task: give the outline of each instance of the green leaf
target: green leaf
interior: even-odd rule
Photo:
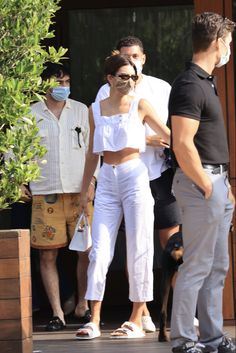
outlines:
[[[1,41],[0,50],[0,209],[7,208],[12,203],[20,199],[20,185],[40,178],[40,164],[47,149],[41,145],[35,118],[31,114],[31,104],[36,101],[42,101],[44,93],[55,83],[42,81],[40,77],[46,61],[59,62],[68,50],[60,47],[57,51],[54,47],[46,48],[42,45],[43,40],[55,36],[50,29],[59,6],[59,0],[0,0],[0,37]]]

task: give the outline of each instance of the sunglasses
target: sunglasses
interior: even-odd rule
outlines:
[[[120,74],[115,76],[115,77],[119,77],[119,78],[125,81],[127,81],[131,78],[135,83],[137,81],[139,77],[138,76],[138,75],[121,74]]]

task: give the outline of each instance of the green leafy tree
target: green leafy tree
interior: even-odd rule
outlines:
[[[19,200],[21,195],[20,186],[25,183],[35,180],[40,176],[40,162],[45,152],[45,148],[41,146],[35,119],[31,114],[30,106],[33,102],[42,100],[45,93],[55,83],[45,82],[39,79],[46,61],[59,62],[68,49],[61,48],[57,49],[52,47],[46,48],[42,45],[43,41],[54,36],[50,28],[55,13],[59,8],[59,0],[0,0],[0,209],[7,208],[11,203]]]

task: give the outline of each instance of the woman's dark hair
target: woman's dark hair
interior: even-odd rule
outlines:
[[[235,23],[227,18],[225,18],[220,15],[216,13],[210,12],[205,12],[195,16],[192,22],[192,37],[193,49],[194,53],[207,50],[211,44],[213,40],[220,38],[224,38],[228,33],[233,32],[235,25]]]
[[[70,73],[68,65],[63,63],[63,64],[48,62],[45,65],[45,67],[41,75],[42,80],[46,80],[51,78],[52,77],[61,78],[65,76],[66,75],[70,76]]]
[[[129,65],[133,67],[135,71],[135,75],[137,75],[137,70],[135,64],[127,57],[129,56],[119,54],[115,54],[110,56],[105,59],[104,72],[105,76],[110,75],[108,74],[115,76],[120,67]]]

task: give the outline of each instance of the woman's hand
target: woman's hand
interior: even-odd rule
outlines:
[[[157,147],[162,147],[169,148],[169,144],[161,137],[157,135],[148,135],[150,136],[146,136],[146,143],[148,146]]]

